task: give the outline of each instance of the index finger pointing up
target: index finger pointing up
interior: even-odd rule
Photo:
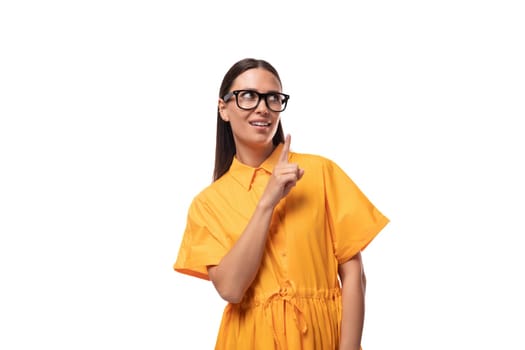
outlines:
[[[291,140],[291,136],[289,133],[287,136],[286,134],[284,145],[281,152],[279,159],[279,162],[284,163],[288,163],[288,157],[290,146]]]

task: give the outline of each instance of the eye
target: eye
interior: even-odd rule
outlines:
[[[281,94],[276,93],[274,94],[269,94],[268,97],[268,101],[271,103],[282,103],[282,98]]]
[[[258,98],[258,96],[254,91],[246,90],[245,91],[241,91],[238,96],[240,98],[244,100],[257,100]]]

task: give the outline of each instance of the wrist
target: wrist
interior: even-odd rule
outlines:
[[[273,201],[266,200],[263,195],[259,201],[257,205],[256,210],[261,210],[259,211],[273,213],[273,211],[277,203],[273,203]]]

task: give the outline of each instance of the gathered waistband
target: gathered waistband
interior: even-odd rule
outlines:
[[[297,328],[302,334],[306,333],[308,329],[304,314],[298,302],[303,299],[310,299],[334,301],[341,296],[341,288],[319,289],[296,288],[293,281],[287,280],[282,283],[280,288],[268,293],[260,293],[246,297],[240,304],[241,308],[259,307],[263,308],[264,315],[268,325],[272,330],[275,342],[279,345],[280,350],[281,348],[278,333],[279,328],[274,322],[270,305],[276,302],[288,304],[292,308],[293,316]]]
[[[341,288],[317,289],[299,288],[295,288],[294,284],[290,281],[287,281],[282,284],[280,288],[268,293],[261,293],[255,294],[244,299],[241,303],[243,307],[250,307],[266,305],[270,302],[279,300],[302,299],[315,299],[334,300],[341,296]]]

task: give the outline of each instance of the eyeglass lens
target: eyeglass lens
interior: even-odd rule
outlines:
[[[262,96],[264,96],[268,108],[274,111],[278,112],[283,111],[286,106],[286,95],[278,93],[259,94],[257,91],[243,90],[236,95],[237,101],[239,107],[245,109],[251,109],[255,108],[258,104]]]

